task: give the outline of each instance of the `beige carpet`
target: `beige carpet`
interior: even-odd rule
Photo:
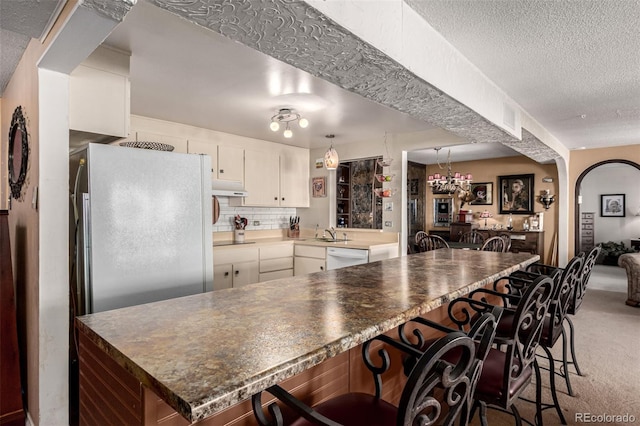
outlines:
[[[559,401],[568,424],[573,425],[588,423],[595,425],[618,425],[633,424],[640,425],[640,308],[635,308],[625,305],[626,295],[626,279],[598,268],[598,273],[592,276],[582,307],[576,316],[572,317],[576,330],[576,350],[579,364],[584,376],[577,376],[571,367],[571,381],[575,396],[568,396],[563,378],[556,376]],[[488,417],[490,425],[514,425],[514,418],[490,409]],[[533,421],[535,408],[533,404],[520,400],[516,405],[523,418]],[[543,412],[544,425],[556,425],[561,424],[554,409],[548,409]],[[551,401],[549,390],[549,373],[542,369],[543,402]],[[559,340],[552,352],[557,359],[561,359],[561,341]],[[598,419],[594,416],[633,416],[635,421],[612,417]],[[532,396],[535,384],[531,383],[527,395]],[[590,422],[580,420],[581,414],[583,419],[590,415]],[[615,291],[599,290],[607,286]],[[620,279],[624,279],[624,286],[621,291]],[[546,359],[540,358],[540,364],[546,364]],[[479,424],[477,416],[473,420],[474,425]],[[540,348],[538,353],[544,353]]]

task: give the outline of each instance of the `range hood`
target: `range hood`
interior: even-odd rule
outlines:
[[[239,197],[244,197],[248,195],[248,192],[244,188],[243,184],[239,181],[219,180],[212,180],[212,195],[218,196]]]

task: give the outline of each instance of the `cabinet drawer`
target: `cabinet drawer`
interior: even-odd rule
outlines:
[[[581,233],[582,236],[592,236],[594,235],[594,231],[592,230],[582,230]]]
[[[325,259],[326,255],[326,248],[324,247],[313,246],[299,245],[295,245],[294,251],[296,256],[310,257],[312,258]]]
[[[584,224],[588,224],[593,225],[594,221],[594,219],[587,219],[583,218],[582,221],[583,226]]]
[[[293,256],[287,257],[274,259],[262,260],[260,262],[260,273],[276,271],[287,269],[293,269]]]
[[[583,230],[587,229],[585,230],[590,230],[594,229],[594,225],[592,224],[584,223],[582,224],[582,228]]]
[[[582,218],[585,219],[591,219],[593,220],[595,216],[595,213],[591,212],[587,212],[589,213],[582,213]]]
[[[275,244],[266,246],[260,248],[260,260],[274,259],[278,258],[289,257],[293,257],[294,253],[293,242],[282,244]]]
[[[594,240],[593,237],[583,237],[581,240],[582,243],[585,244],[593,244]]]
[[[259,274],[259,281],[262,282],[277,279],[291,277],[293,276],[293,269],[284,269],[286,270],[281,270],[277,271],[262,273]]]
[[[228,263],[233,264],[240,262],[247,262],[258,261],[258,247],[246,248],[229,247],[221,248],[218,247],[213,249],[213,261],[214,265],[219,264],[224,264]]]

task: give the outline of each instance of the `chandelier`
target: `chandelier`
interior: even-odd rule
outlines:
[[[285,129],[282,135],[286,138],[290,138],[294,135],[290,127],[290,123],[296,120],[301,128],[305,128],[310,124],[306,118],[301,118],[300,114],[296,113],[292,109],[288,108],[281,108],[278,113],[271,117],[270,129],[275,132],[279,130],[281,123],[285,123]]]
[[[436,173],[433,175],[429,175],[427,182],[435,192],[452,194],[458,191],[464,192],[465,191],[470,191],[470,187],[469,185],[472,181],[472,175],[457,172],[452,173],[450,158],[450,149],[449,151],[447,161],[447,174],[443,175]],[[440,169],[445,168],[439,163],[438,156],[440,148],[435,148],[437,155],[437,163]]]

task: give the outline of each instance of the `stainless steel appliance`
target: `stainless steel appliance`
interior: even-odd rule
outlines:
[[[344,267],[368,263],[368,250],[360,249],[340,248],[328,247],[327,250],[326,257],[327,271]]]
[[[73,250],[75,283],[72,287],[76,295],[76,315],[91,313],[209,291],[213,289],[211,157],[203,155],[185,154],[98,144],[90,144],[85,148],[70,155],[70,168],[72,200],[71,246]]]

